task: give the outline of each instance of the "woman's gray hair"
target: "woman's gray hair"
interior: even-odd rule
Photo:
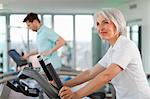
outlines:
[[[111,21],[115,24],[117,30],[120,34],[121,35],[127,36],[125,35],[127,35],[126,32],[127,34],[126,22],[124,16],[121,12],[120,10],[113,8],[105,8],[100,11],[96,13],[94,19],[95,17],[95,22],[96,24],[96,19],[100,17],[101,16],[102,16]]]

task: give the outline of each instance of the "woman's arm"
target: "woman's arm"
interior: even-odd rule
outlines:
[[[94,92],[100,88],[101,88],[110,81],[118,74],[123,70],[119,65],[115,64],[111,64],[107,69],[100,73],[91,80],[87,85],[80,89],[76,92],[75,93],[77,96],[82,97],[86,96]]]
[[[109,67],[102,72],[98,74],[96,74],[98,75],[94,77],[88,84],[77,91],[76,92],[72,92],[70,88],[65,86],[61,88],[60,92],[59,93],[59,97],[60,95],[61,99],[81,99],[83,97],[87,96],[92,93],[94,92],[106,84],[111,80],[118,74],[123,70],[119,65],[115,64],[111,64]]]
[[[70,80],[64,83],[64,86],[72,87],[83,83],[92,79],[99,73],[105,70],[106,69],[98,64],[97,64],[91,69],[87,70],[83,72],[73,79]]]

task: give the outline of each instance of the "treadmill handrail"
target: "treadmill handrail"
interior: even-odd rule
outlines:
[[[46,66],[43,60],[40,55],[38,56],[37,57],[41,66],[47,77],[49,81],[52,81],[53,79],[50,74],[46,67]]]
[[[40,55],[36,57],[39,59],[39,64],[40,62],[41,66],[43,69],[46,75],[49,80],[54,80],[59,90],[61,89],[63,85],[58,75],[53,67],[51,63],[50,63],[46,65],[45,64],[41,56]]]
[[[46,67],[47,69],[51,75],[57,86],[59,90],[63,87],[63,85],[58,75],[53,67],[51,63],[49,63],[49,65],[48,63]]]

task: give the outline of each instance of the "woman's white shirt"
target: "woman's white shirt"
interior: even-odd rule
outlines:
[[[111,82],[115,88],[116,92],[116,95],[117,99],[150,99],[150,89],[147,81],[146,76],[144,72],[142,63],[140,54],[138,49],[136,45],[132,41],[128,39],[124,36],[120,36],[117,40],[114,46],[112,47],[111,45],[107,52],[104,56],[98,63],[102,66],[106,68],[107,68],[113,63],[119,65],[122,69],[123,67],[123,71],[122,71],[114,78],[113,78]]]

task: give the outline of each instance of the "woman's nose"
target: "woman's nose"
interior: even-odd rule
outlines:
[[[103,26],[99,26],[99,30],[102,31],[104,30],[104,27]]]

